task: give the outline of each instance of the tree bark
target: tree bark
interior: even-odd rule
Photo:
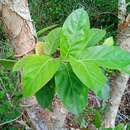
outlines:
[[[0,0],[0,19],[2,16],[2,20],[4,24],[12,47],[13,47],[16,54],[16,58],[17,56],[18,58],[28,54],[29,53],[34,53],[34,48],[37,41],[35,28],[34,28],[30,14],[28,6],[28,1],[26,0]],[[64,123],[65,118],[67,113],[65,109],[63,108],[62,104],[58,105],[56,101],[54,102],[55,106],[54,109],[54,113],[42,109],[37,103],[34,96],[24,101],[25,105],[29,105],[30,103],[30,107],[27,107],[26,110],[33,126],[35,130],[62,130],[62,127]]]
[[[25,0],[1,0],[0,2],[2,6],[1,5],[1,10],[2,20],[5,25],[7,33],[8,33],[9,39],[11,44],[15,50],[16,56],[19,57],[25,55],[34,49],[35,43],[36,43],[35,38],[36,35],[35,30],[33,26],[29,11],[27,1]]]
[[[125,20],[127,10],[126,7],[126,0],[118,0],[118,14],[119,24],[124,22]]]
[[[112,83],[112,89],[110,95],[110,105],[108,110],[105,114],[104,116],[103,127],[106,128],[113,128],[115,127],[115,123],[116,117],[121,100],[122,97],[125,89],[127,88],[127,84],[129,77],[129,75],[124,73],[120,73],[117,77]],[[119,10],[118,14],[119,18],[118,33],[118,37],[117,37],[118,39],[117,40],[120,45],[120,47],[124,48],[125,50],[130,51],[130,43],[129,45],[130,41],[130,27],[129,25],[130,21],[129,14],[127,18],[126,17],[126,1],[124,0],[119,0],[118,5]]]

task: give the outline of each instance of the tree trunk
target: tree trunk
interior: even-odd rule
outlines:
[[[120,73],[117,77],[112,83],[112,89],[110,95],[110,105],[108,111],[105,113],[103,125],[104,128],[111,128],[115,127],[115,121],[118,110],[121,100],[122,97],[125,89],[127,88],[127,84],[129,77],[129,75],[124,73]],[[126,16],[126,1],[124,0],[119,0],[118,5],[119,10],[118,14],[119,18],[118,33],[118,38],[117,40],[120,45],[120,47],[124,48],[125,50],[130,51],[130,34],[129,36],[130,32],[130,28],[129,23],[130,23],[130,19],[129,14],[127,18],[125,18]]]
[[[14,48],[16,55],[18,58],[28,54],[28,53],[32,53],[34,52],[34,48],[37,41],[35,30],[35,29],[32,23],[32,19],[31,19],[29,10],[28,5],[28,1],[26,0],[0,0],[0,19],[1,17],[4,24],[12,47]],[[43,110],[37,103],[35,99],[35,97],[32,97],[28,99],[23,102],[27,105],[31,104],[30,105],[30,107],[27,107],[26,110],[33,126],[35,130],[62,130],[62,126],[63,126],[66,115],[67,114],[65,109],[64,109],[62,105],[59,106],[55,100],[54,104],[55,103],[54,113],[52,113],[46,110]]]
[[[28,8],[27,1],[25,0],[1,0],[0,2],[2,6],[1,5],[1,10],[2,20],[5,25],[8,36],[11,44],[15,50],[17,58],[18,57],[25,55],[34,49],[35,43],[35,30],[33,26],[32,22]]]

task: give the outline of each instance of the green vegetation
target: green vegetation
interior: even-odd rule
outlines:
[[[118,20],[117,16],[118,12],[117,7],[118,0],[75,0],[29,0],[29,4],[31,15],[34,21],[37,31],[39,31],[39,40],[45,42],[45,54],[49,55],[51,56],[35,56],[25,57],[21,64],[25,67],[25,72],[23,76],[23,92],[24,96],[29,96],[35,94],[40,105],[46,107],[50,109],[50,104],[56,92],[68,110],[80,115],[73,116],[73,120],[69,121],[73,124],[77,124],[81,127],[85,127],[85,124],[93,122],[97,128],[100,128],[103,113],[107,108],[106,102],[102,100],[108,99],[109,95],[109,83],[105,76],[107,72],[113,73],[112,69],[116,69],[129,72],[128,68],[124,70],[129,61],[128,53],[119,48],[111,45],[115,43],[111,37],[112,36],[115,41],[117,34],[117,28]],[[21,91],[21,87],[16,80],[18,76],[17,74],[2,66],[0,66],[0,123],[8,121],[18,117],[22,112],[21,108],[19,104],[22,95]],[[91,25],[92,27],[101,29],[91,29],[88,37],[87,38],[87,46],[84,51],[80,52],[77,48],[80,48],[81,46],[76,46],[77,42],[81,43],[81,40],[77,39],[80,37],[73,38],[69,32],[72,26],[78,30],[73,30],[72,31],[73,35],[79,36],[80,32],[86,33],[89,23],[87,19],[88,24],[84,25],[84,21],[80,21],[86,29],[80,28],[82,29],[78,31],[79,28],[75,25],[70,26],[73,19],[67,19],[69,21],[64,22],[69,15],[73,11],[77,9],[82,7],[88,12]],[[10,46],[2,23],[0,23],[0,59],[9,59],[14,60],[14,53]],[[45,64],[46,68],[40,70],[38,74],[39,78],[38,81],[43,75],[45,73],[47,79],[43,79],[39,82],[32,83],[34,89],[29,89],[24,86],[30,86],[30,82],[35,77],[31,77],[31,79],[26,79],[31,72],[27,73],[30,69],[24,65],[24,63],[28,64],[31,69],[37,72],[37,69],[39,62],[44,66]],[[97,95],[97,97],[104,103],[98,108],[92,109],[87,106],[86,108],[88,97],[88,89],[94,91]],[[5,130],[17,130],[22,125],[15,123],[11,123],[7,125],[0,126],[0,129]],[[60,46],[61,54],[59,60],[59,36],[58,38],[61,28],[56,28],[52,31],[54,25],[62,27],[63,31],[63,35],[61,39],[63,44]],[[86,83],[83,75],[87,73],[86,69],[85,65],[90,68],[88,75],[91,80]],[[112,53],[116,52],[114,57],[117,64],[113,63],[111,54],[106,53],[108,49]],[[120,130],[125,126],[121,123],[120,126],[117,126],[116,130]],[[47,67],[52,68],[51,73],[45,72]],[[90,64],[83,60],[87,58],[86,57],[91,59]],[[94,86],[95,82],[99,83],[99,89]],[[68,41],[74,40],[72,47]],[[119,53],[123,56],[119,57],[116,57],[116,53]],[[91,72],[95,72],[99,74],[98,76],[93,73],[90,73],[90,70],[94,70]],[[73,93],[71,96],[69,92],[70,90],[71,92],[73,87]],[[107,59],[104,59],[103,55],[107,55]],[[72,51],[68,50],[68,46],[71,46],[71,50]],[[4,61],[0,61],[3,64],[9,60]],[[66,86],[70,86],[72,84],[70,89],[66,88]],[[91,47],[89,46],[100,45],[97,47]],[[42,28],[48,27],[48,25],[50,29],[46,28],[45,30]],[[102,71],[99,67],[105,68]],[[130,11],[130,6],[128,6],[128,11]],[[128,61],[125,61],[124,57],[126,57]],[[42,35],[43,31],[47,34]],[[33,63],[36,61],[35,68]],[[75,82],[77,86],[74,89]],[[77,89],[80,85],[80,91]],[[100,60],[104,60],[101,64]],[[44,98],[46,102],[42,102]],[[67,95],[62,94],[65,92]],[[124,62],[120,62],[121,59]],[[105,86],[103,90],[102,86]],[[92,53],[97,50],[94,54]],[[66,76],[66,79],[63,77]],[[60,87],[63,86],[63,89]],[[82,40],[83,42],[84,36]],[[92,62],[94,60],[96,62]],[[95,78],[91,78],[94,76]],[[95,119],[92,117],[96,117]]]
[[[130,71],[128,67],[130,63],[130,56],[129,58],[130,53],[118,47],[113,45],[113,39],[111,38],[106,39],[101,45],[97,45],[105,35],[107,33],[103,30],[95,28],[90,28],[90,24],[89,17],[86,11],[82,8],[74,11],[68,16],[64,23],[62,27],[58,27],[49,32],[44,38],[43,45],[44,46],[43,55],[37,55],[39,54],[31,55],[27,56],[18,61],[15,65],[13,69],[15,71],[22,70],[22,77],[23,95],[24,97],[36,95],[38,101],[43,108],[47,108],[51,106],[52,101],[55,94],[56,93],[64,105],[71,113],[76,114],[82,113],[87,105],[88,100],[88,93],[91,89],[95,94],[100,96],[103,100],[102,90],[106,89],[105,85],[108,81],[103,71],[107,69],[123,71],[130,74]],[[96,118],[97,118],[94,122],[98,129],[101,125],[101,121],[102,116],[96,112]],[[57,53],[57,50],[60,50],[58,57],[54,57],[54,54]],[[43,96],[46,92],[47,96]]]
[[[29,1],[30,5],[30,9],[32,17],[36,26],[37,30],[39,30],[43,28],[51,25],[56,24],[62,25],[65,20],[70,13],[74,10],[82,7],[85,8],[88,13],[90,17],[90,22],[91,20],[92,27],[103,28],[107,30],[107,34],[106,37],[113,36],[117,35],[116,34],[118,20],[117,16],[118,10],[117,12],[118,4],[118,0],[114,0],[108,1],[110,0],[105,0],[105,2],[102,0],[61,0],[48,0],[50,1],[44,0],[31,0]]]

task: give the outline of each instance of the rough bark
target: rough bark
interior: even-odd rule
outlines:
[[[118,0],[118,15],[119,23],[123,23],[125,20],[127,8],[126,10],[126,0]]]
[[[117,77],[113,82],[112,85],[112,89],[110,95],[111,96],[110,101],[110,105],[108,111],[105,113],[104,118],[103,127],[107,128],[111,128],[115,127],[115,121],[118,110],[121,100],[123,94],[125,89],[127,88],[127,84],[129,77],[129,75],[124,73],[120,73]],[[124,0],[119,0],[119,14],[118,12],[119,19],[118,34],[118,38],[117,40],[120,45],[120,47],[124,48],[125,50],[130,51],[130,34],[129,36],[130,32],[130,28],[129,23],[130,23],[129,14],[127,18],[125,18],[126,16],[126,1]]]
[[[115,126],[115,121],[118,110],[121,100],[122,94],[123,96],[124,90],[125,90],[127,86],[127,82],[129,77],[127,74],[120,73],[119,75],[113,83],[112,86],[113,87],[111,91],[111,95],[109,96],[111,96],[109,109],[108,110],[105,114],[104,118],[103,127],[106,128],[114,128]]]
[[[27,1],[23,0],[1,0],[0,2],[2,5],[2,20],[5,25],[9,38],[11,44],[15,50],[16,54],[17,57],[25,55],[29,52],[33,50],[35,45],[35,30],[33,26],[29,11],[27,3]]]
[[[34,48],[37,40],[36,37],[35,29],[32,23],[32,19],[31,19],[29,10],[28,5],[28,1],[26,0],[0,0],[0,13],[7,32],[11,44],[15,51],[16,55],[16,57],[21,57],[31,52],[33,53]],[[43,110],[37,103],[34,96],[24,101],[25,104],[23,105],[28,105],[31,107],[27,107],[26,110],[33,126],[35,130],[62,130],[62,126],[63,126],[66,115],[66,111],[63,107],[62,105],[57,104],[57,102],[54,102],[55,106],[54,111],[54,113],[52,113],[46,110]]]

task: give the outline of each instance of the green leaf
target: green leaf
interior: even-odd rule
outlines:
[[[130,130],[130,125],[129,126],[128,124],[127,129]]]
[[[70,61],[69,59],[71,65],[74,72],[77,76],[86,86],[92,90],[97,94],[100,90],[101,91],[104,86],[106,82],[106,78],[100,68],[94,63],[84,61],[79,59],[79,60],[76,59],[72,57],[70,57]]]
[[[110,46],[114,45],[114,42],[113,37],[110,37],[106,39],[103,44],[106,45],[110,45]]]
[[[102,115],[97,111],[95,115],[94,124],[96,127],[96,128],[100,128],[101,127],[102,119]]]
[[[66,64],[62,64],[60,68],[56,74],[55,78],[56,84],[56,89],[58,96],[65,106],[69,111],[75,114],[78,114],[83,111],[83,110],[87,104],[87,98],[88,92],[88,88],[84,85],[82,83],[76,76],[73,72],[70,66],[71,65]]]
[[[106,31],[104,30],[93,28],[92,28],[89,33],[88,35],[87,44],[89,46],[93,46],[97,44],[100,40],[102,40],[106,33]]]
[[[80,9],[78,9],[74,11],[68,16],[63,25],[63,29],[64,33],[68,36],[72,35],[76,33],[90,28],[89,16],[88,15],[86,11],[82,8]]]
[[[60,60],[58,59],[54,59],[48,56],[42,56],[34,55],[30,55],[25,57],[19,61],[18,61],[14,67],[14,71],[19,69],[23,70],[22,79],[23,91],[23,95],[26,96],[31,96],[33,95],[38,91],[52,78],[59,67],[60,63]]]
[[[52,101],[55,94],[55,82],[53,77],[47,84],[36,93],[36,98],[39,104],[44,108],[48,108],[51,104]]]
[[[50,55],[54,53],[59,46],[60,42],[60,38],[61,28],[56,28],[50,32],[45,38],[46,49],[45,47],[46,51],[45,49],[46,54]]]
[[[117,125],[115,129],[113,130],[126,130],[126,128],[124,124],[122,123],[118,125]]]
[[[130,64],[128,65],[127,65],[121,70],[124,71],[126,73],[130,74]]]
[[[12,69],[14,65],[17,61],[16,60],[4,59],[0,59],[0,65],[4,66],[6,69]]]
[[[61,56],[63,57],[67,57],[71,51],[71,55],[72,53],[76,54],[77,52],[78,51],[85,46],[86,46],[85,42],[86,44],[87,35],[89,31],[90,27],[89,18],[87,13],[84,9],[80,8],[82,9],[78,9],[71,13],[68,17],[63,25],[62,30],[61,40],[60,44],[61,50]]]
[[[81,59],[85,62],[89,62],[97,64],[97,65],[102,67],[105,68],[111,69],[122,70],[130,64],[130,53],[118,47],[114,46],[100,45],[102,46],[98,46],[90,47],[88,48],[83,50],[80,55],[79,58],[80,59]]]
[[[102,89],[97,95],[98,96],[105,101],[109,99],[110,95],[110,86],[108,80]]]

